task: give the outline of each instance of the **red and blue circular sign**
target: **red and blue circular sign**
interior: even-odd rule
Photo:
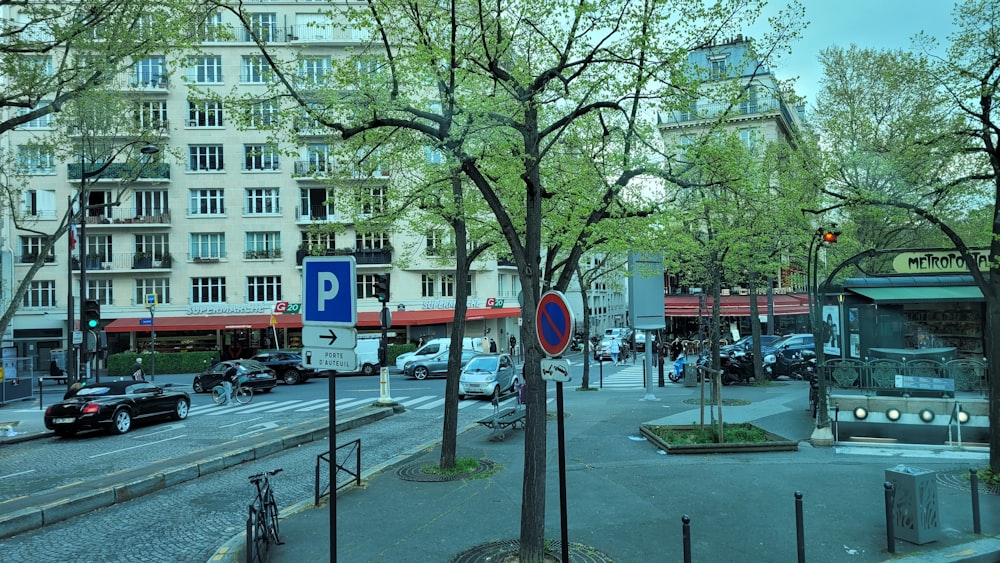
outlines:
[[[565,296],[559,291],[549,290],[542,295],[536,311],[535,325],[538,341],[544,352],[550,356],[559,356],[568,348],[572,338],[574,327],[574,317]]]

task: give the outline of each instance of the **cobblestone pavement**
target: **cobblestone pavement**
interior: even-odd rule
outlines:
[[[266,470],[282,468],[283,472],[274,478],[273,483],[280,508],[284,509],[294,504],[312,500],[316,457],[329,449],[326,442],[317,442],[290,449],[261,460],[240,465],[145,496],[0,541],[0,561],[41,562],[154,562],[207,561],[220,544],[244,530],[248,504],[253,499],[254,489],[246,476]],[[373,467],[411,450],[418,445],[440,439],[442,421],[440,413],[406,411],[370,425],[338,434],[338,444],[360,438],[362,442],[362,467]],[[460,416],[460,423],[470,423],[475,417],[472,413]]]

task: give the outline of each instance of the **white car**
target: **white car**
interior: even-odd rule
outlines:
[[[499,398],[503,393],[517,390],[518,379],[512,358],[508,353],[480,355],[472,358],[462,371],[459,383],[459,399],[463,399],[468,396]]]

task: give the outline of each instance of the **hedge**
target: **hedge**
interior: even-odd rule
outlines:
[[[216,352],[207,351],[201,352],[155,353],[155,368],[156,374],[177,374],[200,373],[207,368]],[[149,353],[138,354],[131,352],[109,355],[107,362],[108,376],[130,376],[132,367],[138,357],[142,358],[143,371],[148,374],[152,371],[153,355]]]

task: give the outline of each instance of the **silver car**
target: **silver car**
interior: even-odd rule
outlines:
[[[494,354],[480,355],[470,360],[463,370],[459,382],[459,399],[463,399],[469,396],[499,398],[503,393],[516,391],[518,379],[512,358],[509,354]]]

